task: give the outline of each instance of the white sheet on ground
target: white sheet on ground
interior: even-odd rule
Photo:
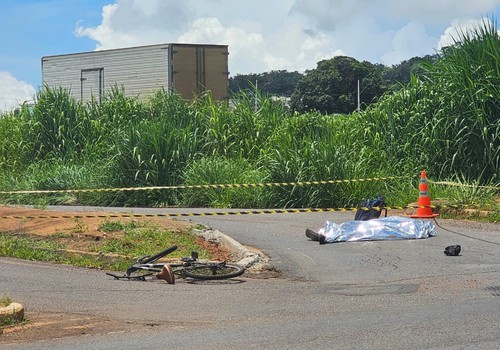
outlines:
[[[326,237],[325,243],[361,241],[380,240],[420,239],[436,236],[437,232],[434,224],[428,220],[414,219],[406,217],[393,216],[365,221],[351,221],[340,224],[328,220],[324,226],[317,232]]]

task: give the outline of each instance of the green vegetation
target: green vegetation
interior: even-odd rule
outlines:
[[[303,74],[296,72],[289,72],[285,70],[274,71],[257,74],[239,74],[229,79],[230,98],[244,91],[251,94],[256,89],[270,95],[291,98],[293,93],[292,105],[296,104],[305,107],[300,100],[302,94],[307,93],[304,87],[309,87],[315,90],[319,90],[323,93],[314,96],[320,103],[329,98],[332,92],[339,99],[350,99],[352,109],[347,112],[353,112],[357,107],[355,103],[357,86],[356,79],[360,78],[361,108],[376,101],[384,92],[398,90],[409,82],[412,75],[420,76],[423,72],[422,65],[427,62],[436,60],[439,55],[427,55],[423,57],[413,57],[390,67],[380,64],[372,64],[368,62],[361,62],[349,57],[336,57],[318,62],[318,67],[307,71]],[[333,105],[332,113],[341,113],[341,105]],[[306,111],[315,109],[322,110],[312,104]],[[336,89],[332,89],[331,82],[339,83]],[[341,76],[347,77],[340,82]],[[319,80],[312,79],[313,76]],[[329,67],[333,69],[324,69]]]
[[[100,230],[110,234],[98,240],[89,240],[80,252],[71,249],[74,238],[70,235],[56,234],[44,237],[5,233],[0,233],[0,256],[14,257],[21,259],[39,261],[49,261],[62,264],[119,271],[124,270],[137,258],[155,253],[173,245],[177,245],[179,249],[169,255],[169,257],[178,257],[189,256],[192,251],[198,251],[201,258],[212,259],[211,254],[196,243],[196,236],[188,230],[180,232],[173,232],[163,229],[151,223],[145,222],[130,222],[112,221],[108,220],[101,223]]]
[[[422,80],[414,79],[403,89],[385,97],[361,116],[368,124],[366,129],[370,131],[367,146],[375,150],[380,159],[404,169],[412,169],[418,164],[425,164],[424,168],[431,170],[434,177],[449,178],[460,176],[469,180],[476,180],[482,183],[499,182],[500,169],[500,92],[500,37],[495,29],[497,25],[485,26],[470,34],[463,33],[461,44],[444,49],[441,59],[428,66]]]
[[[223,207],[338,207],[353,206],[365,196],[384,193],[390,205],[404,205],[416,201],[419,171],[426,168],[429,178],[435,181],[456,181],[494,188],[487,196],[490,201],[498,195],[500,164],[500,43],[496,22],[487,22],[473,33],[463,33],[454,46],[446,48],[399,89],[387,93],[361,112],[343,115],[315,112],[292,112],[280,102],[272,100],[259,89],[234,94],[231,106],[213,101],[209,95],[200,96],[196,101],[187,102],[162,90],[148,101],[125,97],[123,91],[116,89],[99,104],[94,101],[84,104],[72,100],[66,91],[44,88],[39,91],[36,105],[0,118],[0,189],[5,191],[91,189],[231,183],[291,182],[366,178],[403,175],[411,179],[379,182],[356,182],[327,185],[213,189],[66,192],[47,194],[0,194],[0,202],[40,205],[67,204],[159,207],[177,205]],[[465,187],[439,186],[439,197],[458,203],[476,204],[478,198]],[[378,78],[371,75],[374,89]],[[353,98],[345,103],[352,109]],[[498,202],[493,202],[494,210],[498,210]]]
[[[302,74],[298,72],[289,72],[281,70],[277,71],[266,72],[259,74],[239,74],[229,79],[229,89],[231,95],[236,95],[243,91],[250,91],[255,90],[256,86],[260,90],[272,95],[290,97],[298,82],[302,78]]]
[[[54,241],[9,234],[0,233],[0,256],[5,256],[19,258],[28,260],[45,261],[59,261],[57,250],[62,249],[62,245]]]
[[[12,298],[11,298],[7,296],[2,296],[0,299],[0,307],[4,307],[8,306],[13,302]]]
[[[0,331],[2,327],[6,327],[11,326],[15,324],[18,324],[24,321],[24,319],[20,320],[16,319],[18,318],[11,317],[7,317],[1,320],[0,321]]]
[[[357,106],[357,93],[358,81],[364,92],[360,96],[360,103],[367,104],[374,102],[387,90],[382,80],[383,68],[366,61],[359,62],[353,58],[344,56],[338,56],[331,59],[318,62],[317,68],[306,73],[304,77],[299,81],[291,97],[291,108],[296,111],[301,112],[316,110],[325,113],[350,113],[356,110]]]
[[[120,222],[122,221],[110,220],[106,219],[101,223],[100,228],[101,231],[107,233],[122,231],[126,230],[127,229],[133,229],[139,227],[139,223],[135,222],[137,221],[133,221],[126,223]]]

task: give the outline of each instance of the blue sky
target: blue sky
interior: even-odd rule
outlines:
[[[484,18],[500,18],[500,0],[260,0],[5,0],[0,0],[0,40],[2,47],[0,54],[0,111],[12,108],[26,100],[32,99],[41,84],[41,56],[160,43],[185,42],[229,45],[229,69],[231,75],[266,72],[272,70],[302,71],[315,68],[318,61],[340,55],[346,55],[361,60],[392,65],[412,57],[435,53],[441,47],[451,43],[450,38],[456,28],[468,28]]]

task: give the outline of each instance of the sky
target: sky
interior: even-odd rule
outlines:
[[[230,76],[279,70],[304,72],[316,68],[319,61],[341,55],[391,66],[413,57],[437,53],[440,48],[452,44],[458,30],[462,31],[486,20],[500,20],[500,0],[191,0],[0,0],[0,111],[10,110],[25,101],[33,100],[41,85],[41,57],[46,56],[163,43],[229,44],[229,66]]]

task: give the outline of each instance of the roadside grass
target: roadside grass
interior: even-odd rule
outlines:
[[[441,208],[439,211],[440,217],[444,219],[467,220],[472,221],[492,223],[500,223],[500,208],[484,208],[480,209],[472,208],[464,208],[460,209],[450,208]]]
[[[449,207],[445,206],[439,209],[440,217],[461,220],[466,220],[495,223],[500,223],[500,198],[499,194],[500,186],[499,182],[491,182],[485,185],[481,185],[479,181],[455,177],[448,181],[431,183],[433,200],[437,202],[443,201],[450,205]]]
[[[82,244],[80,235],[57,232],[46,236],[40,236],[21,233],[12,233],[0,232],[0,256],[11,257],[28,260],[43,261],[89,268],[118,271],[123,271],[134,262],[137,258],[154,254],[172,245],[177,245],[178,249],[167,257],[170,258],[178,258],[190,255],[192,251],[198,251],[200,258],[213,259],[213,254],[199,243],[199,239],[191,228],[178,231],[171,231],[149,222],[122,222],[118,220],[108,220],[101,224],[100,229],[103,233],[102,237],[87,238]],[[79,240],[78,244],[74,244]]]
[[[0,334],[2,333],[2,329],[6,327],[22,324],[27,322],[27,319],[24,317],[20,319],[15,317],[7,317],[0,320]]]
[[[0,299],[0,307],[5,307],[9,305],[13,302],[12,298],[11,298],[8,296],[2,296]]]

